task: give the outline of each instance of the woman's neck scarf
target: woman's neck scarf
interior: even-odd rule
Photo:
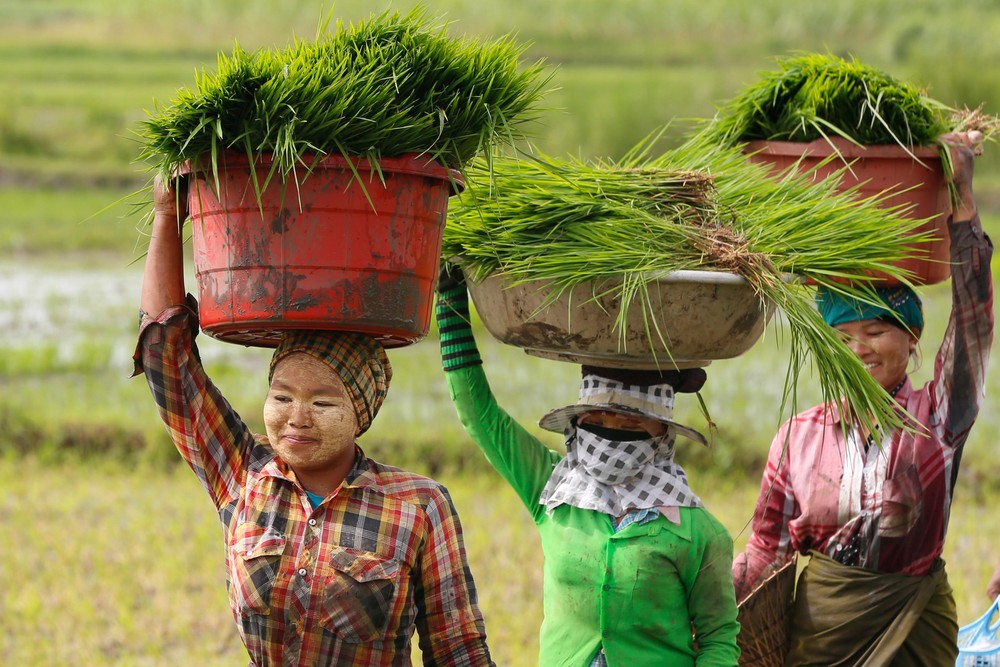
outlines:
[[[700,498],[690,489],[685,471],[673,461],[675,436],[671,428],[663,437],[623,441],[606,439],[594,432],[578,428],[572,423],[566,430],[567,455],[555,467],[538,500],[550,512],[561,503],[618,517],[632,510],[669,507],[703,507]]]

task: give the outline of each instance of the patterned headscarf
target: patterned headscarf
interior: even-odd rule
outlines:
[[[921,300],[911,288],[902,284],[892,286],[879,287],[874,290],[874,300],[879,303],[867,303],[821,287],[817,290],[816,299],[818,308],[825,322],[831,326],[853,321],[878,319],[899,325],[901,324],[912,331],[918,339],[924,326]]]
[[[278,363],[289,355],[296,353],[307,354],[329,365],[342,380],[354,406],[357,423],[356,437],[363,434],[370,426],[385,399],[392,376],[392,367],[382,345],[372,337],[357,333],[316,331],[311,330],[287,332],[272,356],[268,378],[270,382]]]

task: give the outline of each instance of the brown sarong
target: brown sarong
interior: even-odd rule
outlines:
[[[943,563],[940,559],[927,577],[879,573],[855,567],[845,566],[820,553],[810,552],[810,560],[798,582],[786,667],[905,667],[954,665],[957,658],[957,611]]]

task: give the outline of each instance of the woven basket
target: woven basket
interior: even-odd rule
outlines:
[[[791,560],[757,586],[738,606],[738,620],[741,626],[737,640],[741,651],[739,665],[758,667],[783,667],[787,652],[797,569],[796,564],[797,560],[794,556]]]

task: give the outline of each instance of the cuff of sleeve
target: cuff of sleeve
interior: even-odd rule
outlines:
[[[439,307],[438,314],[438,323],[443,367],[445,371],[456,370],[482,363],[468,317],[447,309]]]
[[[188,293],[185,304],[172,306],[153,316],[141,310],[139,312],[139,328],[136,346],[133,353],[133,371],[129,378],[143,374],[142,348],[147,342],[156,343],[162,338],[162,332],[157,332],[158,327],[152,327],[152,325],[166,325],[170,324],[179,318],[186,318],[188,327],[191,332],[192,340],[199,332],[198,303],[196,298]]]

